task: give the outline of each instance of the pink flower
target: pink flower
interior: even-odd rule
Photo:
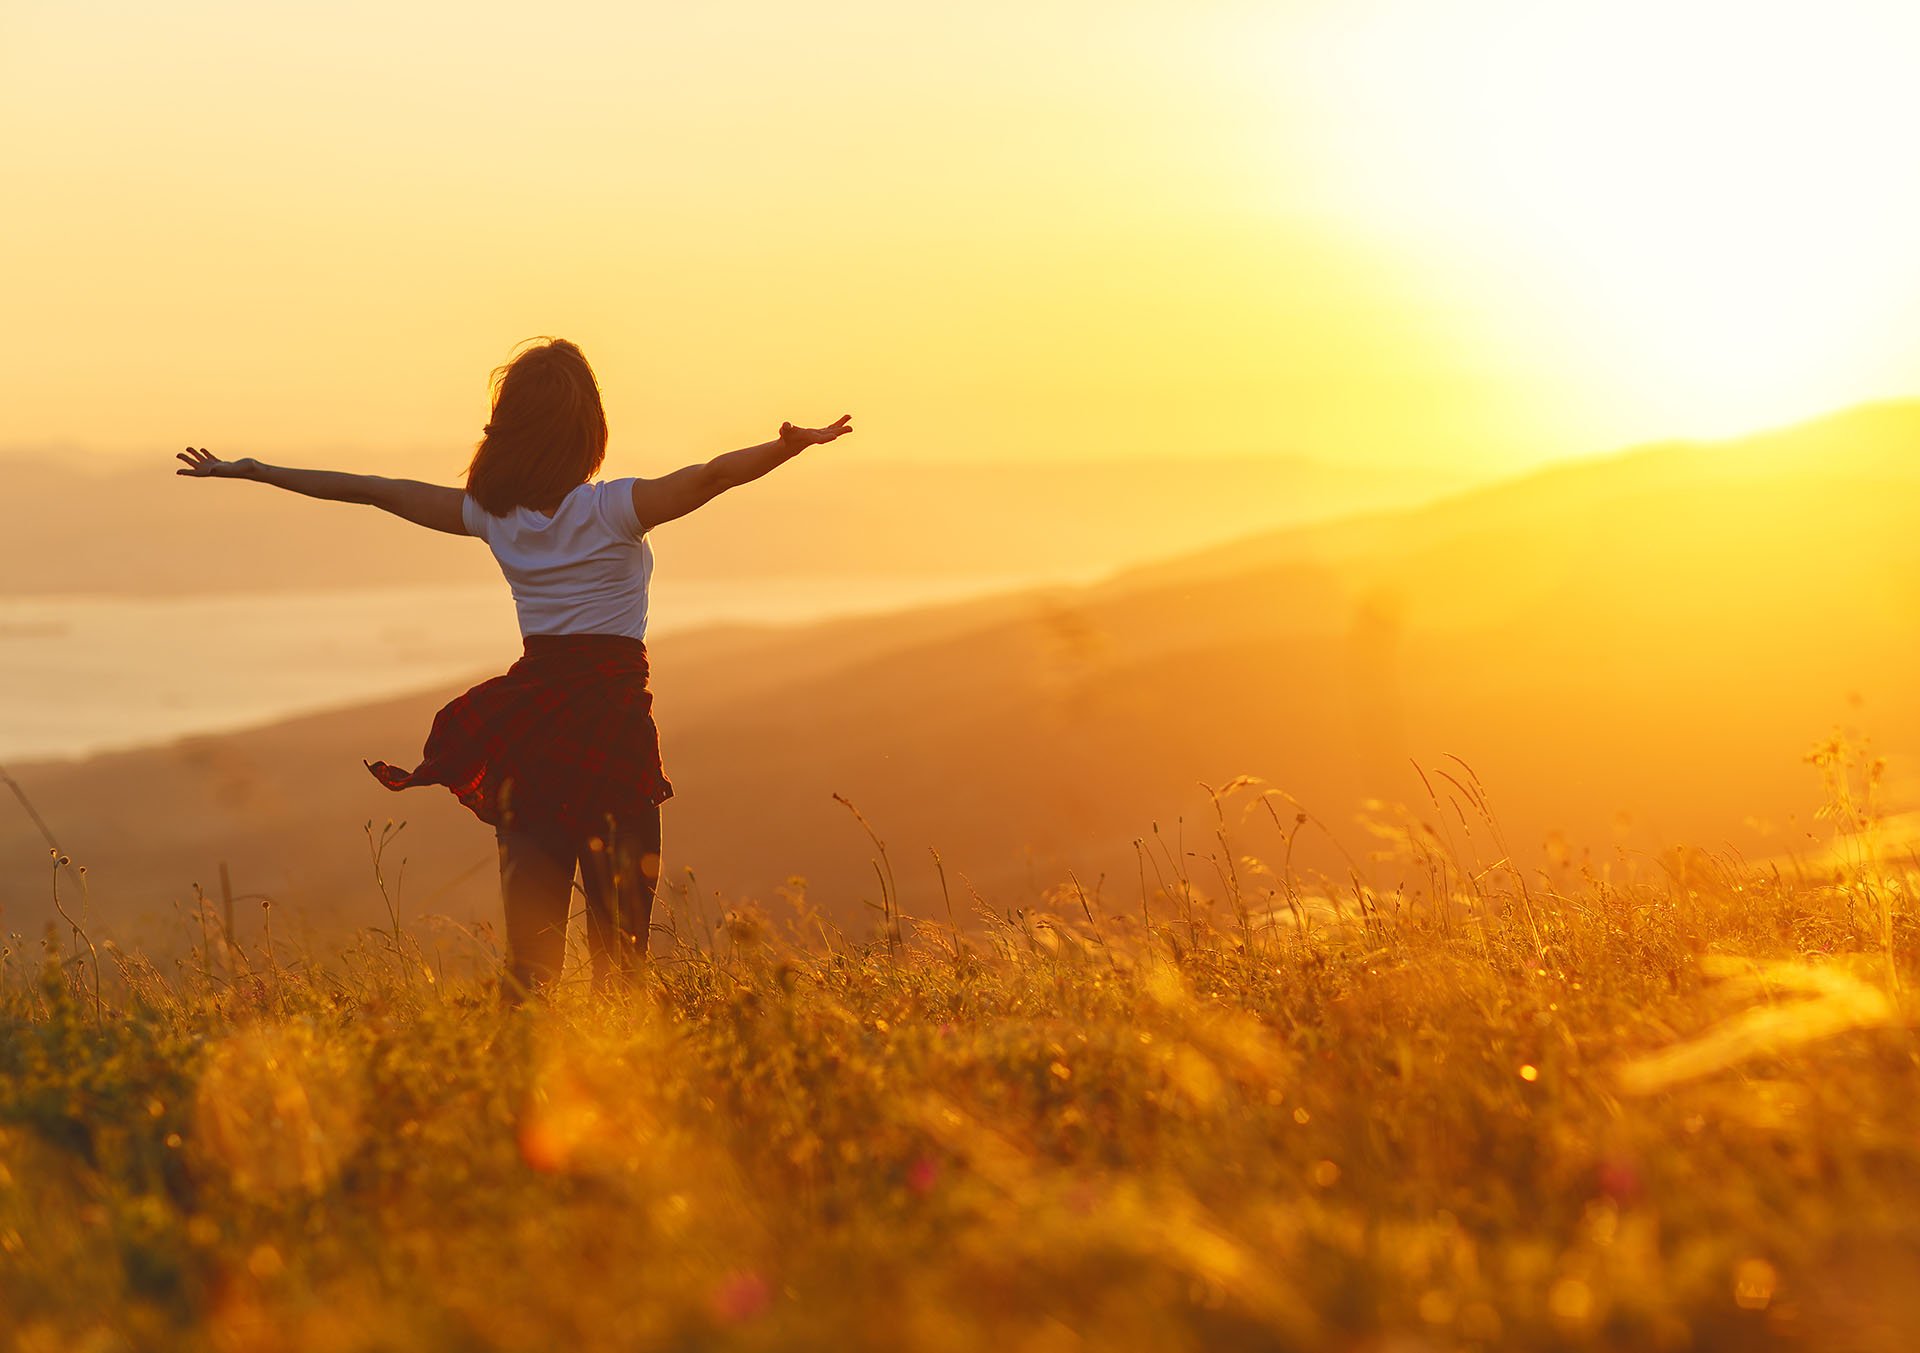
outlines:
[[[709,1305],[716,1319],[726,1323],[741,1323],[762,1314],[771,1303],[772,1291],[766,1280],[755,1271],[735,1271],[724,1276],[714,1286],[709,1297]]]
[[[1643,1181],[1634,1163],[1625,1157],[1612,1156],[1599,1161],[1596,1172],[1596,1181],[1600,1192],[1620,1203],[1631,1203],[1639,1197],[1643,1190]]]

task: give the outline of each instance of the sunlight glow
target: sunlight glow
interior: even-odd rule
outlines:
[[[1673,433],[1726,436],[1909,384],[1887,351],[1917,274],[1912,241],[1920,230],[1920,180],[1907,170],[1920,96],[1909,76],[1920,41],[1920,11],[1909,5],[1689,3],[1530,4],[1480,0],[1444,6],[1369,4],[1328,14],[1304,36],[1291,28],[1281,41],[1325,122],[1314,129],[1324,189],[1360,230],[1397,232],[1422,251],[1471,258],[1492,303],[1515,293],[1565,326],[1591,379],[1663,413]]]
[[[0,150],[16,211],[0,219],[0,250],[17,259],[0,364],[13,377],[0,449],[138,456],[188,438],[295,462],[367,452],[456,463],[484,416],[484,375],[519,338],[557,332],[584,344],[601,373],[624,464],[728,445],[819,400],[859,413],[871,438],[847,458],[1068,461],[1167,454],[1288,456],[1482,474],[1679,435],[1737,435],[1920,389],[1920,81],[1920,7],[1891,0],[1155,0],[915,7],[859,0],[800,7],[759,0],[647,10],[596,0],[530,19],[523,6],[342,3],[318,22],[238,0],[60,6],[28,4],[0,44],[0,116],[28,130]]]

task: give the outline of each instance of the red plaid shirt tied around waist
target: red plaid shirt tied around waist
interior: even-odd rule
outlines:
[[[371,773],[391,790],[442,784],[488,825],[556,827],[574,841],[605,835],[609,820],[659,804],[673,794],[661,765],[644,642],[627,636],[604,634],[527,635],[523,656],[504,674],[481,683],[446,704],[435,716],[420,764],[410,771],[382,762],[366,762]]]

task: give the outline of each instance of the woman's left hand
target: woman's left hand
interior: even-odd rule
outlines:
[[[176,474],[194,477],[225,477],[252,478],[257,468],[257,462],[252,458],[226,461],[212,455],[203,448],[196,449],[191,447],[176,455],[176,459],[184,462],[184,467],[177,470]]]
[[[806,447],[828,443],[851,431],[850,414],[844,414],[834,423],[822,428],[803,428],[784,421],[780,428],[779,438],[790,449],[798,450]]]

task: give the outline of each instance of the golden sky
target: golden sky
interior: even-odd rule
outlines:
[[[580,341],[600,371],[623,473],[759,440],[780,422],[856,414],[860,455],[995,459],[1177,452],[1288,452],[1490,470],[1662,436],[1727,434],[1920,388],[1920,5],[1527,0],[1356,0],[1221,4],[1176,0],[629,4],[153,3],[12,0],[0,13],[5,318],[0,340],[0,445],[169,454],[180,445],[374,467],[384,451],[440,451],[458,469],[485,419],[485,375],[523,337],[552,332]]]

